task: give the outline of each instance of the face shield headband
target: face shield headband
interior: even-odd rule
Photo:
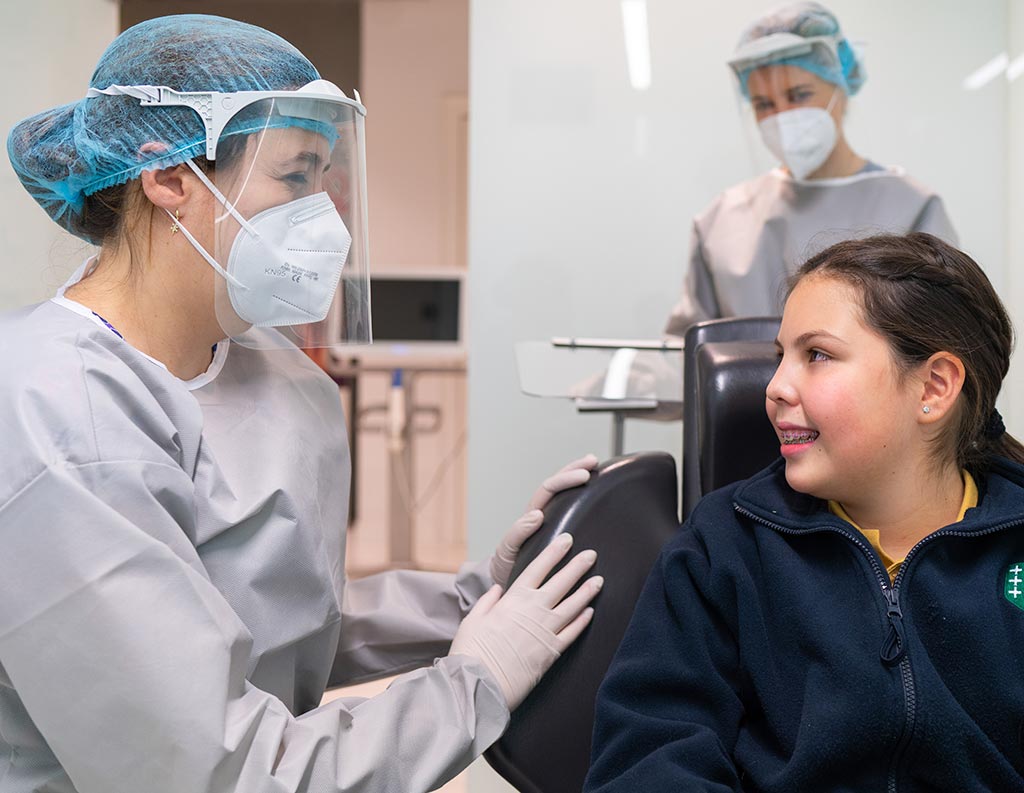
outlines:
[[[790,33],[775,33],[749,42],[739,47],[727,63],[737,76],[743,96],[748,98],[747,79],[751,72],[758,68],[779,64],[789,64],[798,66],[838,86],[848,93],[853,93],[845,78],[840,48],[846,46],[842,37],[828,35],[805,37]]]
[[[277,106],[282,116],[319,122],[339,122],[343,120],[346,105],[364,118],[366,111],[356,91],[356,100],[350,99],[336,86],[325,80],[317,80],[293,91],[251,91],[227,93],[215,92],[179,92],[166,87],[145,85],[125,86],[114,85],[104,89],[89,88],[85,98],[101,96],[127,96],[139,99],[141,105],[146,107],[169,106],[183,106],[192,108],[201,118],[206,131],[206,158],[212,162],[216,159],[217,144],[230,121],[245,108],[258,102],[270,99],[277,100]]]

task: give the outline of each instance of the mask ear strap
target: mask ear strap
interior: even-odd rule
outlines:
[[[216,198],[249,234],[258,239],[260,235],[235,208],[202,170],[191,160],[186,160],[185,163],[207,187]]]
[[[176,226],[200,255],[209,263],[218,274],[235,286],[244,289],[248,289],[248,287],[226,271],[206,250],[194,237],[175,215],[165,208],[164,209],[165,213],[169,216]]]
[[[825,110],[830,114],[836,103],[839,93],[844,92],[841,86],[837,86],[831,97]]]
[[[268,112],[263,129],[256,136],[257,144],[248,169],[238,191],[236,200],[240,199],[246,188],[249,180],[259,159],[260,151],[273,116],[276,100],[270,99],[270,112]],[[219,224],[227,217],[228,211],[216,217],[214,223]]]

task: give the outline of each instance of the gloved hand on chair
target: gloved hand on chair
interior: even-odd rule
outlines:
[[[554,495],[561,491],[584,484],[589,480],[591,470],[597,465],[598,461],[594,454],[589,454],[570,463],[545,480],[535,492],[528,503],[527,512],[517,520],[503,537],[491,559],[490,566],[491,577],[495,583],[504,588],[507,584],[521,546],[543,523],[543,509]]]
[[[597,553],[589,549],[579,553],[561,570],[545,582],[552,569],[564,558],[572,544],[572,535],[560,534],[524,570],[503,596],[500,586],[496,585],[483,595],[462,622],[453,640],[449,655],[462,654],[477,658],[488,668],[498,683],[511,711],[518,706],[560,655],[579,637],[593,616],[593,608],[588,606],[603,586],[603,577],[593,576],[570,595],[566,595],[594,564]]]

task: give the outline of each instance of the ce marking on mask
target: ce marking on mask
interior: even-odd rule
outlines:
[[[270,267],[265,269],[265,274],[272,277],[282,278],[286,278],[296,283],[301,283],[302,279],[306,278],[313,281],[319,281],[319,273],[292,265],[285,261],[280,267]]]

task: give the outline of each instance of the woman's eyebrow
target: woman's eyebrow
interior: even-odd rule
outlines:
[[[303,151],[288,159],[284,160],[284,165],[289,165],[293,163],[308,163],[315,167],[316,167],[321,163],[323,158],[315,152],[311,151]]]

